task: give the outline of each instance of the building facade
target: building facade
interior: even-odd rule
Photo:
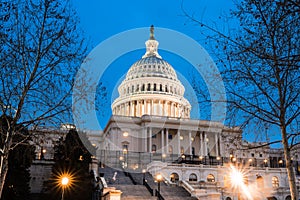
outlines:
[[[289,199],[289,188],[282,150],[274,149],[260,143],[250,143],[242,140],[242,130],[238,127],[228,127],[218,122],[190,119],[191,105],[184,96],[185,88],[177,77],[176,73],[172,66],[158,54],[158,43],[154,37],[154,28],[150,27],[150,39],[146,43],[146,54],[130,67],[125,78],[118,88],[119,96],[112,104],[112,116],[100,135],[90,135],[90,139],[97,147],[97,158],[101,164],[122,170],[127,170],[133,172],[140,172],[146,169],[154,176],[159,173],[163,175],[165,181],[171,184],[180,184],[194,196],[200,199],[250,199],[249,197],[241,195],[242,193],[232,188],[228,177],[231,169],[244,170],[244,184],[253,194],[253,199]],[[299,150],[294,150],[293,159],[299,188]]]

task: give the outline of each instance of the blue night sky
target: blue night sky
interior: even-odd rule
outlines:
[[[111,1],[89,0],[81,1],[77,0],[73,0],[73,4],[77,12],[80,19],[80,25],[93,48],[114,36],[125,31],[143,28],[147,31],[137,36],[137,41],[130,39],[125,45],[130,45],[135,42],[140,42],[142,46],[141,48],[119,56],[108,66],[105,69],[99,81],[107,88],[107,101],[101,105],[97,113],[97,120],[88,117],[84,119],[85,123],[82,128],[94,130],[104,129],[107,122],[111,115],[111,104],[118,95],[117,87],[125,77],[126,73],[132,64],[141,58],[145,51],[144,46],[144,42],[148,39],[149,35],[148,29],[152,24],[156,27],[164,28],[179,32],[194,40],[205,49],[209,53],[209,44],[206,43],[205,39],[200,33],[201,27],[187,19],[183,12],[182,8],[196,19],[213,26],[222,31],[223,30],[236,28],[233,21],[224,23],[229,15],[231,9],[235,9],[233,1],[217,0],[177,0],[170,0],[160,1],[156,0],[148,1]],[[190,75],[195,73],[195,67],[185,59],[171,52],[159,49],[159,54],[173,66],[180,80],[186,88],[185,96],[190,102],[192,106],[191,118],[196,119],[203,119],[210,120],[211,110],[210,106],[207,110],[203,110],[197,101],[194,92],[189,83]],[[249,125],[245,131],[247,140],[254,140],[252,133],[252,127]],[[164,44],[164,40],[160,40],[160,34],[155,31],[155,36],[159,43],[161,48]],[[109,51],[119,48],[124,44],[114,43]],[[198,76],[200,84],[206,87],[201,76]],[[100,100],[96,98],[95,104],[99,104]],[[179,46],[183,44],[175,40]],[[197,57],[198,55],[194,52],[190,52]],[[211,60],[216,60],[212,56]]]
[[[190,37],[206,49],[204,45],[205,41],[200,34],[199,26],[187,19],[183,12],[182,5],[186,11],[197,19],[210,24],[217,23],[217,28],[222,28],[223,24],[220,16],[228,15],[231,9],[234,7],[233,2],[221,0],[211,0],[173,1],[169,0],[165,1],[160,1],[156,0],[150,1],[109,1],[89,0],[85,1],[73,0],[73,4],[78,13],[80,20],[80,24],[89,40],[93,48],[109,38],[124,31],[148,27],[153,24],[156,27],[165,28],[176,31]],[[101,105],[100,111],[97,111],[97,115],[101,130],[103,129],[111,115],[111,109],[110,105],[117,96],[117,87],[125,76],[127,71],[134,62],[141,58],[146,49],[140,49],[123,55],[116,59],[107,67],[100,80],[107,89],[107,104]],[[173,53],[167,51],[159,50],[160,55],[172,65],[178,74],[179,78],[186,88],[185,96],[190,102],[192,106],[191,118],[198,119],[210,119],[206,116],[209,115],[210,111],[198,110],[200,109],[194,94],[188,83],[189,75],[194,73],[192,65],[187,61],[181,57]],[[99,126],[89,122],[96,120],[87,118],[84,127],[90,129],[99,129]],[[146,33],[142,36],[141,46],[148,38],[150,33]],[[160,35],[155,32],[155,36],[162,46],[164,41],[159,40]],[[114,44],[115,48],[122,44]],[[130,45],[131,40],[125,45]],[[180,44],[180,41],[174,41]],[[202,77],[199,77],[200,82]]]

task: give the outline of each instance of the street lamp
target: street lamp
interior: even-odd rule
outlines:
[[[61,182],[60,182],[62,189],[62,193],[61,200],[65,199],[64,198],[64,192],[65,188],[69,185],[70,181],[69,177],[66,175],[65,175],[61,177]]]
[[[146,169],[144,169],[142,170],[143,176],[143,184],[145,184],[145,179]]]
[[[159,200],[160,198],[159,199],[160,194],[160,184],[162,180],[162,175],[161,174],[157,174],[156,179],[156,180],[158,183],[158,193],[159,195],[157,195],[157,199]]]

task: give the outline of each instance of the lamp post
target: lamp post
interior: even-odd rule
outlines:
[[[145,183],[145,179],[146,169],[144,169],[142,170],[143,176],[143,186]]]
[[[68,177],[67,176],[63,176],[61,179],[62,194],[61,199],[62,200],[64,200],[64,191],[67,186],[68,186],[70,181]]]
[[[158,183],[158,193],[159,195],[157,195],[157,199],[159,200],[161,198],[159,197],[160,195],[160,184],[162,180],[162,176],[163,175],[159,174],[156,176],[156,180]]]

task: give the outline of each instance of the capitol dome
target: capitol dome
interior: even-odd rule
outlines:
[[[191,104],[183,97],[185,89],[179,80],[175,71],[171,65],[166,61],[162,59],[157,50],[159,42],[154,39],[154,29],[151,25],[150,33],[150,37],[148,41],[146,41],[146,51],[145,55],[131,66],[127,73],[126,78],[122,82],[118,88],[119,96],[112,104],[113,115],[120,115],[125,116],[140,117],[145,114],[152,115],[172,117],[183,118],[189,118],[190,116]]]

